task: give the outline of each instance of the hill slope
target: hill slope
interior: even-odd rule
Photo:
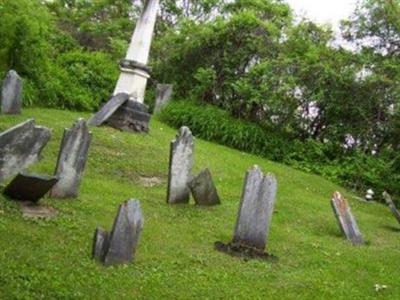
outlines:
[[[327,181],[257,157],[201,140],[196,140],[195,172],[206,166],[211,168],[223,205],[210,208],[196,207],[192,204],[171,206],[166,204],[166,186],[168,167],[169,141],[174,138],[176,131],[153,119],[149,135],[123,133],[106,127],[93,129],[93,141],[79,200],[61,200],[47,199],[43,202],[57,208],[59,216],[53,221],[32,221],[23,219],[14,203],[0,196],[0,298],[87,299],[191,299],[195,298],[226,299],[309,299],[314,297],[326,299],[375,299],[378,294],[385,298],[399,299],[400,295],[398,262],[400,257],[400,227],[384,205],[363,203],[354,199],[350,193]],[[216,241],[229,241],[232,237],[245,171],[254,164],[260,165],[263,171],[273,172],[278,180],[278,196],[267,250],[280,258],[278,262],[244,261],[215,251],[212,244]],[[122,267],[105,268],[91,260],[92,236],[97,225],[110,229],[119,204],[130,197],[140,199],[145,218],[144,230],[140,241],[135,263]],[[43,153],[44,159],[31,170],[52,175],[54,169],[63,128],[68,127],[80,116],[88,118],[88,114],[42,109],[26,109],[21,117],[0,116],[0,129],[3,130],[33,116],[38,124],[53,128],[53,138]],[[368,244],[361,247],[353,247],[341,237],[329,203],[333,190],[340,190],[348,197],[359,226]],[[376,292],[374,284],[388,285],[388,289]],[[154,186],[148,186],[151,181],[161,181]]]

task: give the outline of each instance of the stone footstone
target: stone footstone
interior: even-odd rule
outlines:
[[[173,85],[171,84],[157,84],[156,89],[156,98],[154,110],[154,114],[160,112],[165,105],[170,101],[172,95],[173,89]]]
[[[21,114],[22,98],[22,93],[23,85],[22,80],[19,76],[16,71],[10,70],[7,74],[3,82],[2,88],[1,99],[1,112],[4,114]]]
[[[34,120],[32,119],[15,126],[5,131],[0,134],[0,182],[4,181],[7,177],[11,177],[39,160],[41,151],[50,139],[51,135],[50,130],[44,127],[36,126]]]
[[[24,201],[37,202],[56,184],[58,180],[56,177],[52,177],[36,175],[28,175],[20,173],[13,179],[5,189],[3,193],[7,196],[14,200]]]
[[[27,201],[19,201],[18,203],[21,211],[24,218],[33,219],[52,219],[56,217],[57,215],[57,210],[51,207],[43,206],[33,202]]]
[[[68,198],[77,197],[79,192],[79,187],[82,179],[83,173],[87,159],[89,147],[91,142],[92,135],[87,126],[85,120],[81,119],[78,119],[71,129],[65,129],[61,145],[55,174],[60,179],[52,189],[49,196],[56,198]]]
[[[189,187],[191,191],[196,204],[199,205],[210,206],[220,204],[220,200],[210,172],[208,168],[207,168],[202,171],[188,183]]]
[[[129,263],[133,260],[143,226],[143,217],[139,201],[131,199],[121,204],[111,232],[110,234],[101,228],[97,228],[95,233],[93,245],[93,258],[101,262],[106,266]]]
[[[112,96],[108,102],[88,121],[88,125],[91,126],[99,126],[105,122],[119,107],[129,99],[129,95],[125,93],[119,93],[118,95]]]
[[[396,207],[393,201],[392,200],[391,196],[385,191],[383,194],[383,196],[387,205],[388,205],[391,210],[392,213],[398,222],[400,223],[400,213]]]
[[[364,243],[361,233],[358,227],[355,219],[351,212],[350,208],[347,201],[339,192],[335,192],[332,197],[331,202],[332,207],[340,228],[342,232],[346,237],[350,241],[351,241],[353,245],[359,245]]]
[[[191,180],[192,166],[193,166],[194,144],[194,139],[189,127],[184,126],[180,128],[175,140],[171,141],[170,149],[169,170],[167,198],[167,203],[173,204],[182,203],[188,203],[190,196],[190,190],[187,183]]]

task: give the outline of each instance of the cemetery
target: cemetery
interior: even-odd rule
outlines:
[[[146,0],[126,4],[137,9],[134,30],[118,64],[118,76],[109,85],[114,87],[93,109],[69,109],[63,106],[31,105],[32,80],[23,69],[6,69],[1,86],[0,150],[0,299],[319,299],[398,299],[400,295],[399,275],[400,210],[397,191],[388,182],[387,190],[381,191],[384,179],[377,186],[370,180],[368,189],[351,188],[309,169],[270,157],[248,144],[258,140],[240,131],[247,123],[235,123],[238,139],[233,141],[223,136],[220,141],[198,129],[208,126],[186,115],[167,116],[178,102],[183,104],[176,81],[161,80],[156,61],[151,59],[153,37],[158,37],[162,29],[156,22],[167,2]],[[221,129],[212,122],[220,122],[224,129],[229,119],[206,122],[217,132]],[[230,142],[239,142],[244,137],[247,145],[235,147]],[[256,2],[271,5],[285,5],[273,1]],[[277,143],[275,153],[287,145]],[[209,111],[204,102],[198,110]],[[345,143],[341,147],[351,147]]]

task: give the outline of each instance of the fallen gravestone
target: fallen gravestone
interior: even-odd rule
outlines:
[[[276,259],[271,255],[265,252],[274,205],[276,199],[277,185],[275,177],[271,174],[264,175],[257,165],[246,173],[240,206],[236,223],[232,242],[228,244],[224,244],[221,242],[215,242],[216,249],[237,256],[249,258]]]
[[[7,178],[16,174],[39,160],[41,151],[50,139],[51,135],[50,130],[44,127],[36,126],[34,120],[32,119],[15,126],[0,134],[0,182]]]
[[[184,126],[180,128],[175,140],[171,141],[170,147],[169,170],[167,198],[167,203],[173,204],[180,203],[188,203],[190,196],[190,190],[188,186],[188,183],[191,178],[192,167],[193,165],[194,139],[189,127]]]
[[[165,105],[170,101],[172,94],[173,89],[173,85],[171,84],[157,84],[156,89],[156,98],[154,110],[154,114],[160,112]]]
[[[99,126],[105,122],[119,107],[129,99],[129,95],[125,93],[119,93],[118,95],[112,96],[108,102],[88,121],[88,125],[91,126]]]
[[[391,210],[392,213],[398,222],[400,223],[400,213],[397,209],[390,195],[385,191],[384,193],[383,191],[383,196],[387,205],[388,205]]]
[[[332,197],[331,202],[332,207],[340,228],[342,232],[346,237],[350,241],[355,245],[359,245],[364,243],[363,239],[358,227],[355,219],[351,212],[350,208],[347,201],[339,192],[335,192]]]
[[[88,154],[88,152],[92,136],[87,127],[85,120],[81,119],[78,119],[71,129],[65,129],[63,138],[61,144],[55,175],[60,179],[50,192],[51,197],[58,198],[77,197],[82,177]]]
[[[24,201],[37,202],[57,183],[58,179],[55,177],[51,177],[35,175],[29,175],[20,173],[13,179],[5,189],[3,193],[10,198],[14,200]]]
[[[205,169],[202,171],[188,183],[189,187],[191,191],[196,204],[199,205],[209,206],[213,205],[220,204],[220,200],[210,172],[209,169]]]
[[[108,232],[101,228],[96,228],[93,244],[93,258],[101,262],[106,266],[129,263],[133,260],[143,226],[143,217],[139,201],[131,199],[120,205],[111,233]]]
[[[3,82],[1,96],[1,112],[4,114],[21,114],[22,98],[22,92],[23,84],[21,79],[15,70],[10,70],[7,74]]]

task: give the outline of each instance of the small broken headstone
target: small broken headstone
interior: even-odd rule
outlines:
[[[154,110],[154,114],[160,112],[163,107],[170,101],[172,94],[173,89],[173,85],[171,84],[157,84],[156,89],[156,98]]]
[[[391,210],[392,213],[398,222],[400,223],[400,213],[398,209],[396,207],[390,195],[385,191],[384,193],[383,191],[383,196],[387,205],[388,205]]]
[[[351,211],[347,201],[339,192],[335,192],[332,197],[331,202],[332,207],[340,228],[342,232],[346,237],[350,241],[355,245],[363,244],[364,242],[362,236],[355,219]]]
[[[171,141],[170,149],[169,170],[167,198],[167,203],[173,204],[180,203],[188,203],[190,196],[190,190],[188,186],[188,183],[191,178],[192,167],[193,165],[194,143],[194,138],[189,128],[185,126],[180,128],[175,140]]]
[[[111,265],[124,264],[128,263],[133,260],[144,221],[139,201],[131,199],[120,205],[111,233],[108,233],[101,228],[96,228],[93,244],[93,250],[92,252],[93,258],[98,260],[107,266]]]
[[[4,114],[21,114],[22,98],[22,92],[23,84],[21,79],[15,70],[10,70],[7,74],[3,82],[1,96],[1,112]]]
[[[188,183],[189,187],[191,191],[196,204],[199,205],[211,206],[212,205],[220,204],[220,200],[210,172],[208,168],[207,168],[202,171]]]
[[[105,122],[119,107],[129,99],[129,95],[125,93],[119,93],[118,95],[112,96],[106,104],[88,121],[88,125],[91,126],[99,126]]]
[[[31,119],[23,123],[17,125],[5,131],[0,134],[0,182],[7,178],[16,174],[39,160],[40,156],[39,156],[42,150],[50,139],[51,133],[49,129],[39,126],[35,126],[35,120]]]
[[[51,197],[58,198],[77,197],[82,177],[88,154],[88,152],[91,140],[91,135],[84,119],[78,119],[71,129],[65,129],[58,158],[58,160],[55,174],[60,179],[50,192]]]
[[[277,189],[277,183],[275,177],[271,174],[264,175],[257,165],[246,173],[240,205],[232,242],[226,245],[220,242],[215,243],[216,249],[233,255],[253,258],[254,257],[265,259],[270,259],[274,256],[264,252],[268,238],[269,230],[275,202]]]
[[[5,189],[3,193],[12,199],[21,201],[25,201],[38,202],[54,185],[59,180],[55,177],[53,177],[34,175],[29,175],[20,173],[13,179]]]

